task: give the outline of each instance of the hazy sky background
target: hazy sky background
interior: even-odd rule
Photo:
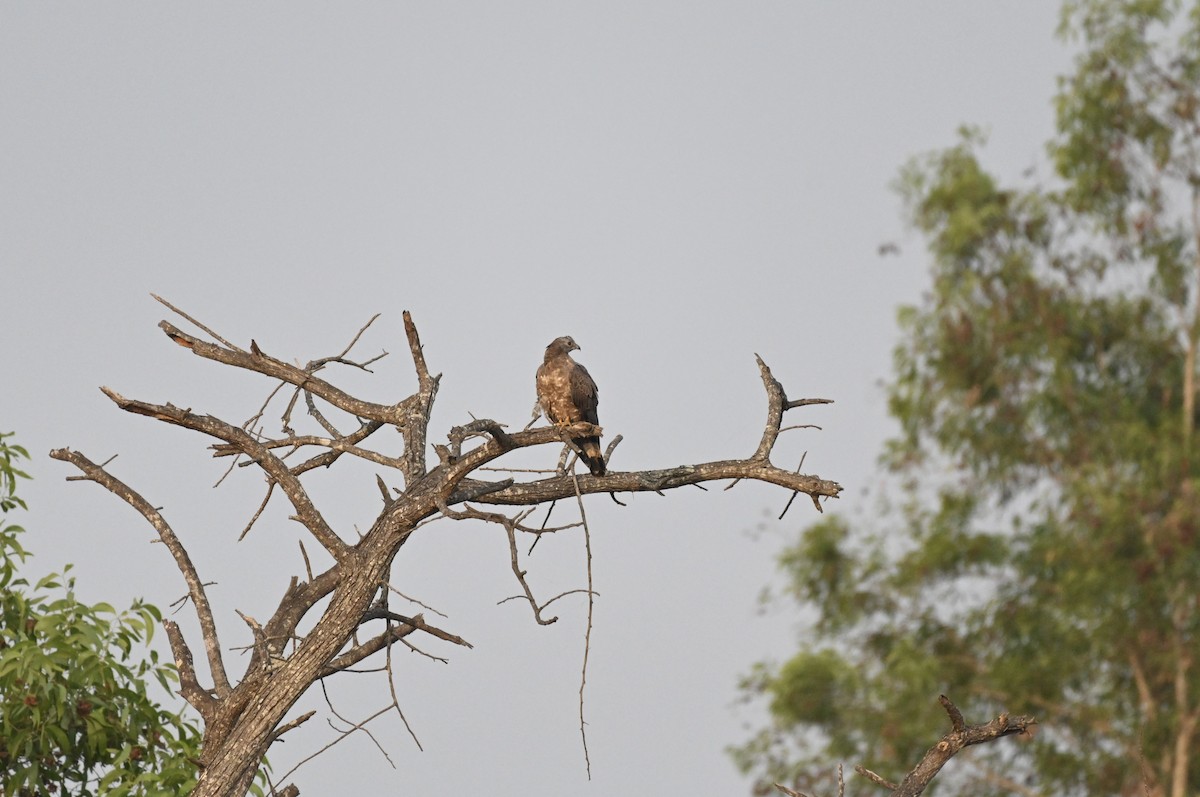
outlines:
[[[766,403],[752,355],[760,352],[793,397],[832,397],[835,405],[794,411],[788,420],[824,428],[786,433],[775,460],[844,484],[835,512],[873,512],[876,456],[890,429],[878,381],[888,375],[898,303],[915,301],[927,279],[920,240],[905,231],[890,183],[909,156],[951,144],[964,121],[991,130],[987,161],[1007,178],[1042,162],[1056,76],[1068,66],[1053,2],[793,2],[10,4],[0,5],[0,426],[35,454],[28,499],[32,575],[75,562],[82,598],[123,604],[140,595],[164,607],[186,591],[177,569],[139,515],[95,485],[63,482],[73,469],[45,457],[51,447],[74,446],[137,488],[172,521],[207,581],[227,647],[250,641],[234,608],[266,620],[291,576],[303,573],[297,530],[279,496],[244,543],[235,540],[262,497],[263,482],[247,468],[211,490],[224,468],[198,435],[118,411],[96,388],[103,383],[132,398],[172,403],[240,423],[255,412],[273,384],[191,357],[154,327],[168,312],[148,296],[158,292],[237,343],[300,362],[337,353],[372,313],[384,313],[358,351],[391,351],[370,380],[352,372],[328,374],[371,400],[394,402],[414,389],[399,314],[412,310],[432,370],[444,373],[431,438],[474,415],[523,426],[534,400],[533,373],[549,340],[570,333],[601,390],[600,418],[609,435],[624,435],[611,469],[642,469],[749,455],[759,439]],[[360,733],[295,774],[303,794],[745,795],[749,788],[723,752],[763,717],[735,706],[737,678],[759,658],[783,658],[802,644],[793,613],[755,611],[758,591],[775,577],[773,554],[816,514],[805,499],[776,523],[786,492],[745,482],[734,489],[635,496],[624,509],[602,495],[588,498],[598,597],[586,696],[593,780],[585,780],[577,702],[586,605],[579,597],[558,602],[559,623],[540,628],[524,604],[496,602],[517,592],[501,529],[447,521],[421,529],[398,557],[394,585],[450,615],[437,623],[475,644],[471,651],[419,639],[450,665],[399,654],[396,685],[422,754],[393,714],[369,726],[396,768]],[[373,468],[340,466],[311,480],[316,499],[345,537],[370,524],[379,507]],[[585,584],[582,537],[573,533],[542,543],[526,565],[542,598]],[[382,675],[345,675],[329,684],[338,712],[357,722],[389,701]],[[324,712],[271,753],[277,775],[335,737]],[[901,256],[879,258],[882,242],[899,241]],[[201,640],[186,609],[185,631],[197,652]],[[551,467],[558,450],[543,448],[535,460]]]

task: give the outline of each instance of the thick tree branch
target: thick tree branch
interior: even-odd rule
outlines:
[[[164,620],[163,623],[180,677],[180,695],[197,710],[208,723],[216,712],[219,701],[201,687],[196,677],[192,653],[187,645],[177,624],[170,620]]]
[[[426,473],[426,453],[428,434],[428,425],[434,400],[438,389],[440,375],[431,376],[428,370],[417,330],[409,312],[404,310],[403,317],[406,336],[418,381],[418,390],[409,400],[403,403],[401,423],[404,429],[405,450],[403,455],[405,482],[411,486]]]
[[[223,660],[216,626],[204,586],[187,551],[161,513],[136,491],[79,452],[63,448],[49,452],[52,458],[73,464],[84,474],[83,478],[101,485],[133,507],[154,527],[159,537],[173,557],[187,585],[190,598],[196,610],[217,697],[224,697],[231,689]]]
[[[752,479],[767,482],[815,497],[837,498],[842,489],[838,483],[780,469],[758,459],[720,461],[656,470],[629,472],[611,472],[602,478],[585,474],[578,476],[581,494],[609,492],[658,492],[687,485],[726,479]],[[505,489],[483,495],[475,499],[479,503],[517,505],[526,505],[563,499],[574,495],[574,485],[569,475],[516,484]],[[527,433],[519,433],[513,437],[518,438]]]
[[[757,353],[755,357],[759,368],[761,377],[768,396],[768,412],[763,435],[751,460],[768,461],[771,452],[780,433],[784,411],[789,409],[816,404],[833,403],[828,399],[801,399],[789,401],[781,383],[774,378],[770,369]]]
[[[315,605],[334,591],[341,579],[341,568],[337,564],[306,582],[293,577],[270,620],[264,626],[264,637],[282,644],[295,637],[300,622]],[[256,649],[247,668],[247,674],[263,672],[268,668],[269,661],[261,657]]]
[[[358,417],[394,424],[402,422],[404,416],[401,405],[384,405],[357,399],[300,368],[267,355],[252,341],[251,352],[219,346],[187,334],[165,320],[159,323],[159,327],[175,342],[203,358],[251,371],[291,384],[309,391],[342,410]]]

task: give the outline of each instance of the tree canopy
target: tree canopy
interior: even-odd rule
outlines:
[[[950,775],[980,794],[1140,794],[1182,796],[1200,791],[1200,673],[1195,659],[1200,632],[1200,503],[1194,453],[1196,355],[1200,336],[1200,5],[1150,0],[1077,0],[1063,6],[1060,34],[1079,49],[1073,72],[1061,79],[1056,103],[1057,135],[1047,146],[1054,175],[1043,183],[1007,185],[982,163],[983,135],[967,128],[953,147],[912,160],[897,180],[913,226],[927,242],[933,282],[919,304],[900,309],[901,337],[888,390],[889,410],[901,428],[881,457],[899,486],[878,522],[832,516],[808,527],[781,558],[791,596],[818,613],[801,651],[782,665],[762,663],[745,679],[745,692],[768,699],[773,723],[733,753],[744,769],[806,789],[823,785],[838,760],[853,759],[879,772],[908,767],[943,720],[933,698],[944,691],[967,710],[1029,712],[1041,725],[1034,739],[978,751]]]
[[[10,521],[11,514],[27,508],[17,493],[18,479],[29,477],[17,464],[29,456],[24,448],[4,441],[12,435],[0,434],[0,613],[0,794],[15,796],[40,794],[169,795],[186,793],[195,781],[195,766],[187,760],[198,752],[199,730],[185,718],[158,705],[147,691],[152,682],[172,691],[177,681],[174,666],[159,661],[156,652],[145,648],[162,616],[154,606],[139,602],[123,613],[104,603],[89,605],[75,598],[73,578],[52,572],[32,584],[20,573],[27,570],[29,553],[21,544],[22,527]]]

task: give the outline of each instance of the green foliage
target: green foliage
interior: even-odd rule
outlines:
[[[28,459],[29,455],[23,447],[6,443],[4,439],[12,437],[14,433],[0,433],[0,512],[6,513],[15,508],[27,509],[25,502],[15,494],[18,478],[30,478],[27,474],[16,467],[15,461],[22,458]]]
[[[156,652],[143,650],[162,618],[155,607],[139,602],[123,613],[104,603],[89,605],[77,601],[68,573],[47,575],[33,584],[19,574],[29,555],[20,543],[21,527],[9,522],[11,512],[26,505],[16,494],[18,478],[29,478],[14,463],[29,456],[21,447],[5,443],[0,434],[0,594],[0,794],[176,795],[186,793],[195,782],[195,767],[187,761],[200,747],[196,726],[157,705],[146,692],[150,681],[170,690],[177,677],[173,666],[159,662]]]
[[[784,664],[777,676],[768,684],[771,700],[770,708],[773,714],[784,722],[793,725],[804,723],[827,724],[836,718],[841,708],[853,700],[855,690],[854,673],[836,652],[826,649],[815,653],[801,652]]]
[[[1035,739],[989,745],[954,765],[975,794],[1011,794],[1032,783],[1039,794],[1200,794],[1200,603],[1200,480],[1195,453],[1200,215],[1200,5],[1148,0],[1075,0],[1064,5],[1062,34],[1080,44],[1075,71],[1060,81],[1057,136],[1048,149],[1058,176],[1051,187],[1009,187],[980,161],[982,135],[965,128],[955,146],[912,161],[898,178],[912,224],[928,241],[934,284],[920,306],[902,308],[888,407],[902,429],[882,455],[905,499],[876,529],[831,518],[810,526],[781,558],[792,598],[818,612],[804,650],[781,666],[760,665],[742,688],[767,700],[775,723],[734,753],[743,768],[809,790],[843,759],[900,777],[947,726],[934,701],[939,691],[950,695],[974,722],[1003,710],[1037,715],[1042,727]]]

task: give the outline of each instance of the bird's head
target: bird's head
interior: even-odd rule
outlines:
[[[581,348],[571,336],[563,336],[554,340],[548,348],[548,350],[566,353],[577,350]]]

